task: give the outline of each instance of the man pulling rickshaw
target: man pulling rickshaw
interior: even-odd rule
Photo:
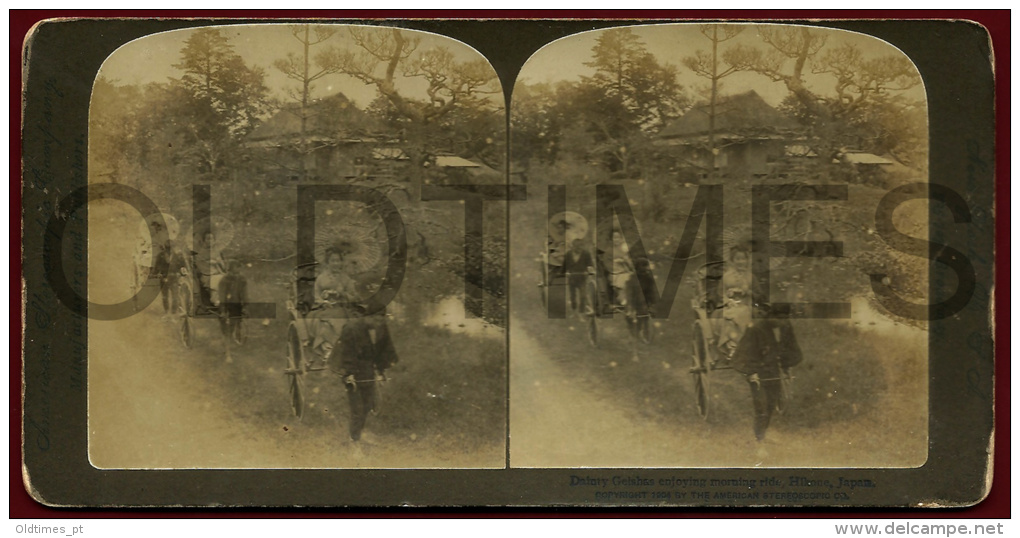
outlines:
[[[180,227],[176,218],[168,214],[157,213],[146,217],[139,230],[133,255],[134,267],[133,293],[136,311],[140,307],[137,303],[138,293],[144,285],[156,284],[160,286],[164,315],[176,311],[175,288],[180,271],[184,263],[184,257],[177,243]]]
[[[180,317],[180,335],[185,346],[190,348],[193,344],[193,319],[214,317],[218,319],[223,339],[224,357],[227,362],[232,362],[231,344],[243,344],[245,339],[244,320],[248,299],[247,281],[241,270],[242,265],[239,260],[229,258],[224,252],[234,237],[234,228],[230,221],[221,217],[212,217],[199,220],[190,231],[183,236],[185,240],[193,239],[195,243],[182,248],[180,268],[173,273],[175,284],[166,287],[175,291],[177,303],[173,310]]]
[[[365,305],[352,305],[351,312],[354,316],[344,324],[338,343],[331,353],[329,360],[330,369],[342,379],[348,398],[350,411],[349,430],[350,439],[356,442],[360,440],[369,414],[378,410],[378,386],[385,378],[385,371],[399,360],[389,332],[384,310],[370,315]]]
[[[729,248],[727,261],[707,264],[699,269],[697,280],[699,288],[693,300],[695,318],[693,336],[693,365],[690,369],[694,382],[696,401],[699,412],[704,418],[708,418],[710,372],[731,369],[743,374],[749,383],[754,404],[754,433],[759,441],[763,440],[773,412],[782,408],[789,396],[789,386],[792,379],[790,369],[801,362],[802,355],[789,320],[789,313],[763,303],[755,304],[756,284],[751,268],[752,243],[748,241],[735,243]]]
[[[756,321],[748,326],[732,356],[732,365],[735,370],[745,375],[750,388],[754,410],[753,429],[757,441],[763,441],[773,412],[782,409],[786,396],[784,392],[784,383],[791,379],[790,369],[802,362],[802,353],[792,327],[785,313],[773,311],[769,304],[756,304]]]
[[[360,440],[368,415],[377,410],[379,386],[385,379],[384,371],[397,362],[397,354],[390,338],[384,309],[374,312],[365,303],[356,276],[371,271],[381,259],[380,246],[386,239],[374,237],[366,228],[357,226],[323,227],[316,235],[316,262],[299,266],[294,270],[291,296],[287,304],[291,319],[288,330],[288,363],[284,372],[288,379],[292,410],[300,419],[304,409],[304,373],[328,370],[337,375],[347,393],[350,410],[349,436],[354,441]]]

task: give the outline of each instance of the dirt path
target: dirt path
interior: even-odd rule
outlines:
[[[806,359],[799,371],[793,412],[776,419],[763,451],[752,441],[747,387],[736,375],[719,374],[713,386],[713,415],[707,423],[694,412],[690,383],[685,370],[689,331],[681,316],[666,321],[654,344],[642,349],[641,363],[632,363],[620,346],[623,321],[605,323],[606,345],[591,350],[580,332],[568,337],[569,320],[543,320],[533,292],[517,282],[534,282],[534,275],[525,274],[511,284],[517,286],[510,349],[510,465],[517,467],[688,467],[873,466],[914,464],[926,444],[926,370],[922,352],[908,353],[912,340],[898,337],[900,349],[889,348],[890,336],[836,329],[823,323],[802,323]],[[369,430],[376,438],[356,449],[346,439],[346,403],[341,387],[323,374],[306,379],[313,403],[300,422],[287,409],[279,326],[254,326],[246,352],[227,365],[222,358],[215,321],[197,321],[196,349],[183,350],[172,322],[159,321],[162,309],[158,301],[143,312],[120,321],[89,323],[89,451],[94,465],[110,468],[368,468],[503,467],[503,446],[485,446],[485,454],[438,440]],[[90,294],[99,302],[123,301],[123,283],[129,281],[131,243],[113,231],[137,229],[111,218],[106,231],[90,237]],[[833,346],[825,342],[862,342],[883,337],[885,346]],[[639,382],[620,382],[619,372],[626,369]],[[875,365],[876,371],[861,373],[863,363]]]
[[[192,367],[181,352],[181,344],[173,338],[174,328],[170,319],[160,319],[157,313],[162,308],[158,298],[147,311],[116,321],[89,321],[89,453],[92,464],[105,468],[150,468],[227,467],[243,466],[253,452],[244,440],[254,435],[244,423],[232,420],[226,407],[208,396],[211,389],[203,378],[190,376]],[[105,232],[90,234],[90,299],[99,302],[112,302],[127,299],[132,276],[130,230],[131,219],[119,207],[99,206],[92,211],[90,225]]]
[[[472,451],[452,442],[393,435],[378,425],[386,414],[400,411],[387,408],[384,390],[382,415],[370,420],[363,441],[356,446],[348,440],[346,395],[338,382],[325,373],[309,373],[304,380],[309,402],[303,420],[296,419],[288,407],[287,386],[282,372],[284,348],[282,341],[286,318],[270,326],[252,322],[248,345],[234,352],[234,362],[225,363],[216,320],[195,319],[195,349],[185,349],[177,336],[178,319],[164,317],[159,298],[141,312],[117,321],[89,321],[89,451],[91,463],[102,468],[399,468],[502,467],[506,456],[502,445],[485,445]],[[130,258],[139,219],[123,207],[98,205],[90,210],[90,300],[110,304],[128,299],[133,266]]]
[[[91,322],[90,327],[89,400],[90,460],[101,468],[325,468],[432,467],[464,465],[456,456],[422,449],[421,445],[369,433],[357,447],[346,439],[345,408],[335,412],[330,418],[301,422],[291,416],[284,405],[282,380],[279,373],[263,373],[281,386],[280,394],[264,395],[264,401],[253,402],[227,392],[203,374],[203,370],[232,367],[216,357],[187,355],[173,338],[171,327],[153,327],[152,321],[159,318],[150,311],[118,322]],[[246,407],[278,404],[277,427],[269,427],[266,420],[240,416]],[[129,338],[126,334],[148,334],[146,339]]]
[[[743,436],[732,433],[710,439],[704,436],[706,425],[694,423],[687,428],[663,427],[647,420],[615,399],[607,397],[604,388],[596,380],[584,378],[548,356],[535,340],[519,329],[512,333],[511,384],[511,463],[516,467],[680,467],[703,466],[710,456],[718,457],[721,451],[725,453],[728,466],[753,466],[762,462],[762,454]]]
[[[795,370],[794,395],[785,414],[774,416],[763,446],[753,440],[750,392],[742,376],[731,371],[713,371],[710,391],[711,413],[707,421],[698,416],[689,374],[692,314],[682,307],[691,302],[692,282],[680,287],[669,318],[656,321],[654,344],[639,347],[640,359],[633,362],[622,319],[599,320],[600,346],[590,348],[577,321],[548,318],[534,284],[540,280],[536,253],[544,249],[544,213],[534,214],[525,209],[512,216],[522,229],[540,230],[535,234],[518,233],[511,245],[511,281],[510,446],[512,466],[532,467],[908,467],[923,464],[927,456],[927,333],[878,316],[859,301],[854,303],[852,321],[799,320],[795,322],[805,359]],[[668,261],[656,270],[664,282]]]
[[[90,388],[89,405],[90,453],[93,464],[100,467],[129,468],[245,467],[250,465],[255,454],[278,461],[283,456],[272,446],[251,446],[250,441],[257,439],[257,432],[243,422],[232,420],[228,409],[208,396],[210,388],[203,380],[185,377],[184,370],[170,367],[175,359],[168,351],[179,347],[164,330],[153,330],[148,316],[137,316],[118,322],[90,322]],[[123,338],[123,331],[150,335],[145,343]],[[267,449],[277,453],[267,454]]]

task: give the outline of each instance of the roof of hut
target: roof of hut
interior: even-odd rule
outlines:
[[[753,89],[743,93],[721,97],[716,101],[715,132],[719,138],[743,138],[770,137],[797,129],[798,123],[765,102]],[[710,103],[702,102],[693,107],[681,117],[667,125],[659,134],[660,138],[669,139],[694,138],[708,135],[710,128]]]

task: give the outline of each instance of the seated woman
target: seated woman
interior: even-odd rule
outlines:
[[[202,242],[196,245],[193,253],[195,266],[199,283],[201,306],[205,308],[210,308],[218,304],[218,295],[213,293],[219,287],[219,283],[226,271],[222,250],[215,245],[214,234],[210,231],[206,231],[202,236]]]
[[[630,258],[629,248],[620,231],[614,230],[612,235],[613,249],[613,257],[611,265],[610,276],[611,283],[613,290],[613,303],[617,306],[623,307],[627,305],[626,290],[628,282],[635,272],[632,262]]]
[[[749,300],[751,296],[751,289],[752,277],[750,265],[750,255],[746,246],[736,246],[731,248],[729,255],[729,261],[724,270],[721,283],[724,301],[738,301]]]
[[[314,288],[316,301],[321,306],[331,302],[349,302],[355,295],[355,284],[353,280],[346,272],[346,266],[344,252],[338,248],[332,247],[326,250],[326,269],[316,279]]]
[[[346,316],[333,307],[345,307],[356,299],[356,287],[354,281],[346,272],[347,268],[344,251],[338,248],[332,247],[326,250],[326,269],[316,279],[314,287],[316,306],[311,315],[320,321],[315,328],[316,333],[313,348],[322,348],[322,356],[328,356],[339,336]]]
[[[727,357],[732,354],[752,319],[752,289],[753,281],[750,264],[750,253],[747,246],[739,245],[731,248],[728,261],[721,278],[722,307],[712,313],[714,330],[718,347]]]

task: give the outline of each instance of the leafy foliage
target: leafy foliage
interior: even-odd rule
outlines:
[[[584,64],[595,70],[594,74],[575,83],[533,85],[519,84],[515,87],[513,125],[515,159],[538,159],[545,162],[566,158],[585,163],[596,163],[610,171],[628,176],[635,174],[654,153],[651,137],[669,121],[679,116],[689,103],[684,90],[678,81],[676,68],[659,62],[630,28],[608,30],[601,33],[592,49],[592,60]]]
[[[198,30],[185,42],[180,62],[174,66],[184,72],[182,78],[170,82],[174,97],[176,126],[184,141],[188,156],[201,172],[216,173],[218,168],[228,160],[232,151],[238,148],[240,140],[257,126],[259,120],[267,111],[268,88],[264,85],[265,73],[260,67],[248,67],[219,29],[206,28]]]
[[[601,34],[592,50],[593,60],[584,64],[595,69],[594,76],[582,78],[580,85],[593,101],[601,115],[612,118],[608,127],[617,132],[625,132],[637,129],[654,131],[662,127],[668,120],[679,116],[687,102],[682,96],[682,89],[676,78],[677,72],[673,66],[660,64],[653,54],[649,53],[638,37],[628,28],[607,30]]]
[[[808,28],[761,26],[758,31],[765,47],[737,46],[725,52],[722,58],[734,69],[754,72],[785,85],[791,94],[783,103],[783,109],[800,120],[810,130],[813,146],[823,162],[829,162],[844,148],[862,149],[884,154],[903,155],[904,161],[917,160],[920,146],[926,146],[927,138],[920,132],[924,127],[918,120],[919,104],[908,102],[900,93],[921,84],[920,76],[909,60],[901,55],[867,57],[856,44],[848,43],[826,49],[826,35]],[[823,94],[812,90],[804,83],[805,73],[830,76],[831,92]]]
[[[304,157],[311,153],[312,149],[307,138],[308,121],[316,114],[310,106],[310,97],[315,81],[337,72],[336,67],[325,63],[320,57],[316,60],[313,70],[310,48],[323,43],[335,35],[336,30],[323,26],[300,25],[291,27],[292,36],[302,45],[302,56],[289,52],[286,57],[273,61],[273,66],[290,79],[299,83],[299,90],[289,89],[287,93],[299,106],[282,108],[284,112],[294,114],[299,118],[300,126],[296,144],[294,148],[300,157],[296,160],[299,168],[298,173],[303,179],[306,175]]]

